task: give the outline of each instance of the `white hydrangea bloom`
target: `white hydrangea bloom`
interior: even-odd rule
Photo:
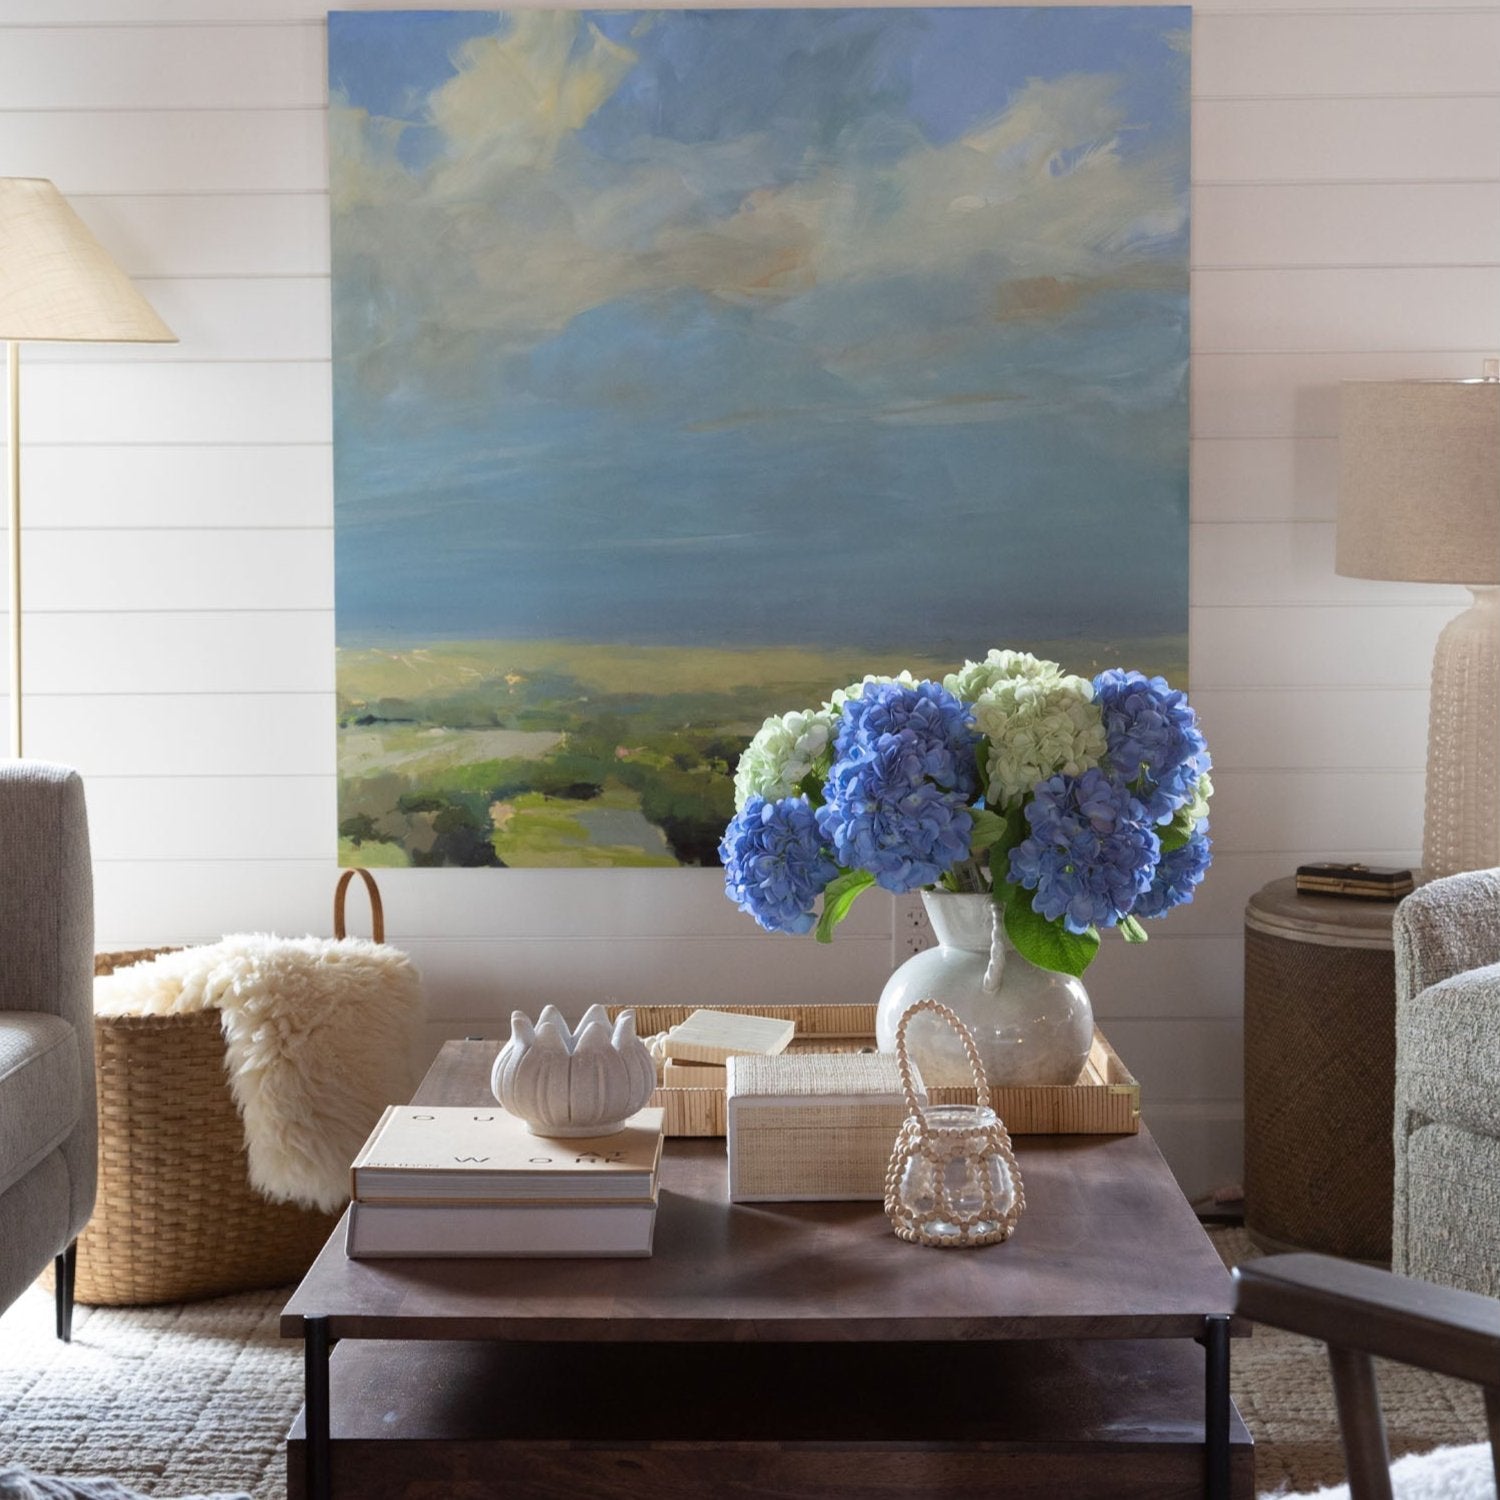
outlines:
[[[944,689],[966,702],[973,701],[1003,681],[1015,679],[1038,681],[1062,677],[1062,670],[1058,663],[1036,657],[1029,653],[1007,650],[991,649],[983,662],[966,661],[962,669],[943,678]]]
[[[1002,807],[1033,788],[1037,782],[1057,774],[1076,776],[1099,765],[1107,747],[1102,715],[1093,701],[1093,686],[1087,679],[1059,674],[1030,678],[1013,676],[999,680],[977,697],[974,710],[976,729],[989,739],[988,801]]]
[[[826,754],[836,727],[838,714],[827,710],[797,711],[767,718],[740,758],[735,775],[735,806],[741,812],[752,795],[759,795],[771,802],[795,794],[799,784]]]
[[[1208,816],[1209,808],[1209,799],[1214,792],[1210,774],[1206,770],[1198,778],[1194,786],[1194,800],[1183,809],[1191,827],[1196,829],[1199,823]]]
[[[868,675],[847,688],[835,691],[823,711],[831,713],[836,723],[845,701],[861,698],[868,687],[895,684],[910,688],[917,686],[917,681],[909,670],[903,670],[895,676]]]

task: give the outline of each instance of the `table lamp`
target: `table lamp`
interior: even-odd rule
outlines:
[[[1500,361],[1487,360],[1484,379],[1347,382],[1342,386],[1341,463],[1336,546],[1336,573],[1359,578],[1467,584],[1474,603],[1445,627],[1436,645],[1431,680],[1422,863],[1427,878],[1500,865],[1500,553]]]
[[[10,648],[10,750],[16,758],[22,754],[21,492],[19,350],[20,341],[177,342],[174,336],[48,180],[36,178],[0,178],[0,340],[7,341],[7,422],[10,582],[8,627]]]

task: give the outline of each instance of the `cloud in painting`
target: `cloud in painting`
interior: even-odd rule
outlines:
[[[1153,150],[1134,149],[1121,76],[1100,72],[1030,80],[954,139],[934,142],[914,123],[904,80],[870,59],[877,34],[810,14],[806,39],[779,42],[783,76],[774,85],[722,40],[714,51],[689,27],[690,58],[648,53],[653,22],[618,40],[577,11],[515,12],[455,49],[452,75],[429,92],[409,121],[380,117],[336,96],[331,111],[341,349],[375,394],[433,371],[458,395],[468,373],[478,399],[505,353],[530,350],[584,312],[617,300],[685,289],[772,312],[799,299],[839,306],[841,288],[877,286],[919,264],[924,281],[948,284],[955,319],[1034,317],[1075,306],[1093,280],[1110,287],[1183,236],[1185,163],[1173,138]],[[718,91],[696,80],[697,118],[669,94],[687,66],[733,68]],[[429,137],[421,166],[403,160],[401,137],[410,130]],[[794,315],[807,327],[831,319],[813,308]],[[1036,278],[1052,278],[1057,307]],[[736,107],[734,89],[758,105]],[[610,128],[589,128],[604,111]]]

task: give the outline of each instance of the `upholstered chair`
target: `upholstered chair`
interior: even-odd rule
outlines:
[[[29,761],[0,762],[0,1310],[7,1306],[55,1259],[59,1338],[71,1338],[73,1243],[92,1212],[95,1198],[97,1133],[92,1006],[93,966],[92,878],[84,790],[78,775],[68,768]]]
[[[1394,925],[1397,988],[1393,1269],[1405,1275],[1493,1296],[1500,1295],[1500,869],[1448,876],[1418,888],[1397,909]]]

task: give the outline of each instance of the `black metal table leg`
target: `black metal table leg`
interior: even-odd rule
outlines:
[[[326,1316],[303,1318],[306,1446],[306,1500],[331,1500],[330,1368],[331,1343]]]
[[[1226,1314],[1205,1316],[1203,1331],[1198,1340],[1205,1348],[1205,1495],[1208,1500],[1230,1500],[1231,1469],[1230,1464],[1230,1317]]]

